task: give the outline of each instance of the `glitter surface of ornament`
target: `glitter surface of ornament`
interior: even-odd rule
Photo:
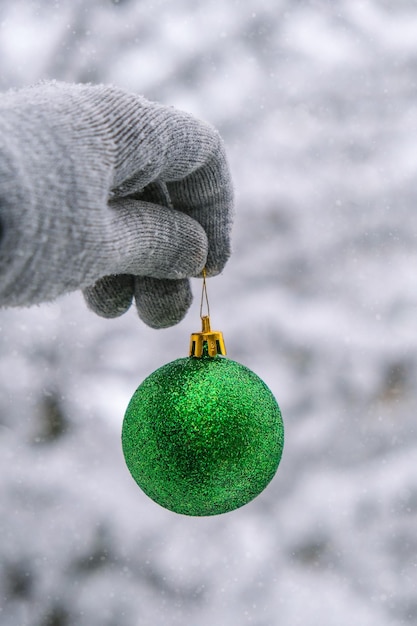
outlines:
[[[126,463],[134,479],[148,496],[165,508],[186,515],[203,516],[224,513],[238,508],[255,498],[273,478],[281,458],[284,436],[281,413],[276,400],[267,386],[257,375],[243,365],[222,356],[209,357],[205,354],[199,358],[193,357],[180,358],[163,366],[154,372],[138,387],[127,408],[122,431],[122,442]]]
[[[211,330],[205,273],[203,269],[203,284],[200,308],[202,330],[191,335],[189,357],[177,359],[156,370],[138,387],[127,408],[122,429],[122,444],[126,463],[135,481],[148,496],[162,506],[177,513],[196,516],[208,516],[232,511],[254,499],[268,484],[275,474],[281,458],[284,440],[284,431],[280,409],[272,393],[263,381],[247,367],[225,357],[226,351],[222,332]],[[207,305],[207,316],[202,313],[204,297]]]

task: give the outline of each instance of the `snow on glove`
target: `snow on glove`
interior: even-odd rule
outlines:
[[[72,290],[83,289],[89,307],[104,317],[114,317],[126,312],[134,297],[140,318],[154,328],[170,326],[181,320],[192,301],[188,277],[197,276],[205,265],[208,276],[222,271],[229,255],[233,197],[231,182],[223,144],[217,132],[208,125],[183,112],[151,102],[113,87],[51,83],[44,83],[0,96],[0,306],[21,306],[44,302]]]

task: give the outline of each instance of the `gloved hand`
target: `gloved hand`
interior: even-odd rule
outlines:
[[[183,318],[191,302],[189,277],[199,275],[205,265],[208,277],[222,271],[230,252],[229,240],[233,199],[232,187],[223,144],[217,132],[208,125],[183,112],[154,103],[112,87],[50,83],[43,84],[0,95],[0,306],[22,306],[47,301],[72,290],[83,289],[89,307],[104,317],[114,317],[126,312],[134,297],[141,320],[155,328],[170,326]]]

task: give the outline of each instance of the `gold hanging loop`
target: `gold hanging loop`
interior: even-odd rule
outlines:
[[[210,315],[210,311],[207,291],[206,274],[207,276],[206,270],[204,267],[202,271],[203,281],[202,290],[200,302],[200,318],[203,319],[203,309],[204,299],[205,301],[207,310],[207,314],[208,318]]]
[[[198,357],[203,356],[205,346],[208,356],[213,357],[218,354],[222,355],[226,355],[226,350],[222,332],[211,330],[210,321],[210,311],[207,291],[206,274],[205,267],[202,272],[203,280],[202,290],[200,304],[200,316],[202,324],[202,328],[201,332],[191,333],[190,343],[189,356]],[[204,301],[207,309],[207,314],[203,315]]]

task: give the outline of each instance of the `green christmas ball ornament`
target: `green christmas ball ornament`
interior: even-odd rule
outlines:
[[[144,380],[133,395],[126,412],[122,430],[122,445],[127,466],[138,485],[151,499],[167,509],[184,515],[207,516],[228,512],[243,506],[261,493],[275,475],[282,453],[284,438],[283,424],[280,409],[272,393],[263,381],[248,368],[226,357],[222,333],[211,330],[209,316],[202,316],[203,332],[191,334],[190,356],[173,361],[161,367]]]

